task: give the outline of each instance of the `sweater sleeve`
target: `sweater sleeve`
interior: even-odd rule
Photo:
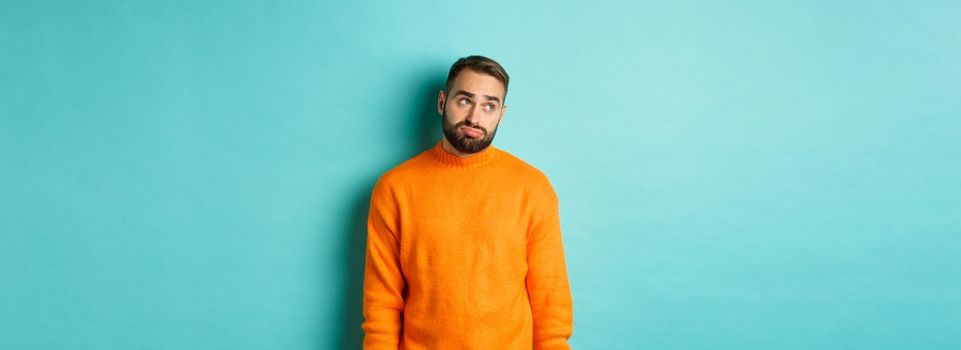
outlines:
[[[548,186],[538,196],[541,200],[534,207],[528,240],[528,262],[527,287],[533,315],[533,346],[534,350],[549,349],[570,349],[568,341],[573,331],[573,308],[566,266],[561,233],[557,197],[552,187]]]
[[[399,215],[395,199],[383,182],[379,180],[372,191],[368,222],[368,230],[363,293],[363,312],[365,320],[361,326],[365,334],[363,345],[364,350],[383,349],[397,350],[400,340],[403,321],[403,313],[405,301],[403,294],[406,284],[399,261]]]

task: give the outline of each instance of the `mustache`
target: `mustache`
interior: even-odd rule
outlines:
[[[487,129],[479,125],[470,125],[466,124],[466,121],[462,121],[460,122],[459,122],[454,125],[454,129],[457,130],[461,127],[464,126],[471,127],[482,131],[485,136],[487,133]]]

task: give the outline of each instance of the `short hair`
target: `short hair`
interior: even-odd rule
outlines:
[[[509,76],[504,68],[497,62],[492,59],[478,55],[473,55],[460,58],[451,66],[445,86],[445,92],[449,92],[452,83],[459,73],[465,68],[470,69],[476,72],[489,75],[501,82],[504,88],[504,97],[505,101],[509,82]]]

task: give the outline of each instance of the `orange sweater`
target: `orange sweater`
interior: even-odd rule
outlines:
[[[573,309],[562,243],[556,195],[545,174],[512,155],[492,146],[470,157],[461,158],[446,152],[438,142],[434,147],[406,161],[382,175],[372,190],[369,216],[363,306],[364,349],[569,349],[568,341],[573,329]]]

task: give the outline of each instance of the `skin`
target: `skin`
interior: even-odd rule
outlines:
[[[494,77],[468,69],[464,69],[454,78],[448,96],[442,89],[438,95],[437,111],[443,117],[445,105],[447,109],[447,115],[452,125],[463,121],[466,125],[457,129],[458,136],[467,136],[464,129],[468,125],[479,125],[489,133],[494,133],[497,127],[504,116],[507,106],[503,104],[505,93],[503,85]],[[448,152],[463,158],[475,154],[463,153],[454,148],[445,137],[442,137],[442,148]],[[486,137],[487,133],[482,133],[480,137]]]

